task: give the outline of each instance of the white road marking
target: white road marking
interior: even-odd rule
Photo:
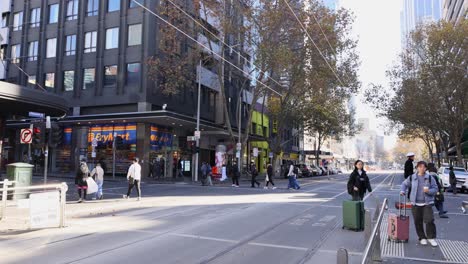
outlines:
[[[202,236],[186,234],[174,233],[169,233],[168,235],[180,237],[192,238],[196,239],[205,240],[216,241],[220,242],[233,243],[238,243],[240,242],[235,240],[223,239],[219,238]]]
[[[329,222],[336,218],[336,216],[332,215],[327,215],[323,217],[318,221],[321,222]]]
[[[247,244],[252,245],[266,247],[278,248],[287,249],[303,251],[307,251],[310,249],[306,248],[300,247],[289,246],[281,245],[272,244],[258,243],[252,242]]]

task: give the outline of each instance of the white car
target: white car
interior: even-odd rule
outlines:
[[[457,181],[457,188],[463,189],[467,189],[468,177],[468,172],[462,167],[453,167],[454,171]],[[450,167],[444,166],[439,169],[438,173],[442,181],[444,188],[450,187],[449,174],[449,168]]]

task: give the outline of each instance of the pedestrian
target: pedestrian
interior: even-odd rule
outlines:
[[[372,192],[372,189],[369,178],[366,173],[364,169],[364,164],[362,160],[357,160],[354,164],[354,169],[349,178],[347,185],[348,192],[352,197],[352,201],[360,201],[364,198],[366,191]]]
[[[301,188],[300,187],[297,181],[298,169],[296,166],[295,167],[291,161],[289,168],[288,177],[288,189],[292,188],[297,190]]]
[[[101,164],[101,168],[103,169],[104,173],[104,174],[108,173],[107,166],[105,161],[104,158],[102,158],[97,162]]]
[[[201,176],[201,180],[202,186],[206,186],[209,170],[209,167],[207,163],[206,162],[202,162],[201,169],[200,167]]]
[[[206,177],[208,185],[211,186],[213,185],[212,180],[212,169],[209,163],[206,162],[205,164],[207,165],[207,177]]]
[[[435,240],[436,236],[436,226],[434,222],[433,210],[432,207],[434,203],[434,197],[438,191],[438,188],[436,182],[427,172],[427,164],[423,161],[418,161],[416,168],[417,172],[402,182],[400,195],[404,196],[407,191],[410,195],[410,201],[412,205],[412,213],[413,215],[415,228],[421,245],[427,245],[429,243],[434,247],[439,246]],[[423,228],[425,223],[425,229]]]
[[[437,173],[437,168],[436,168],[434,163],[428,163],[428,171],[431,176],[436,182],[438,189],[438,190],[434,198],[434,205],[438,211],[439,213],[439,217],[442,218],[448,218],[447,214],[446,216],[447,211],[444,210],[444,191],[442,182],[440,178]]]
[[[102,169],[102,165],[99,163],[97,163],[95,168],[91,171],[91,177],[94,177],[96,183],[98,187],[98,191],[96,193],[96,197],[94,198],[101,200],[103,199],[103,192],[102,190],[104,178],[104,170]]]
[[[84,202],[86,200],[87,192],[87,181],[86,181],[89,175],[89,169],[88,167],[85,159],[82,159],[76,173],[75,180],[75,184],[77,188],[79,199],[78,198],[78,203]]]
[[[449,181],[453,195],[457,195],[457,184],[456,175],[455,175],[453,166],[450,166],[449,169]]]
[[[239,171],[238,166],[236,162],[233,162],[233,165],[231,166],[230,175],[232,179],[232,187],[239,187]]]
[[[126,199],[129,199],[133,187],[136,187],[138,198],[137,196],[137,201],[141,201],[141,166],[139,163],[139,158],[135,157],[133,160],[133,164],[130,167],[127,174],[127,179],[129,184],[128,187],[127,195],[122,196]]]
[[[275,185],[273,181],[274,176],[273,171],[273,166],[270,164],[268,164],[267,167],[267,172],[265,181],[265,185],[264,189],[268,189],[269,182],[270,183],[273,185],[272,189],[276,189]]]
[[[260,187],[260,183],[256,180],[256,178],[258,175],[258,171],[256,166],[254,162],[252,162],[250,167],[251,177],[251,188],[255,188],[255,184],[258,186],[256,187]]]
[[[154,158],[153,160],[149,162],[149,169],[148,178],[150,178],[154,177],[154,173],[153,168],[154,170],[154,165],[156,162],[156,161]]]
[[[415,154],[412,152],[407,153],[408,160],[405,162],[404,173],[404,177],[406,180],[409,176],[414,174],[414,163],[413,165]]]

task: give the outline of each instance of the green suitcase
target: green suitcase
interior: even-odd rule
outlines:
[[[364,229],[364,202],[362,201],[343,201],[343,229],[348,229],[356,231],[363,231]]]

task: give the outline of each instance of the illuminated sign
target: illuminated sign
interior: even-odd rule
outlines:
[[[164,147],[171,147],[172,145],[173,140],[173,136],[171,132],[169,130],[165,129],[153,125],[151,126],[150,141],[151,149],[154,150],[158,150]]]
[[[100,145],[112,143],[114,140],[114,134],[122,138],[124,144],[136,144],[136,124],[129,123],[127,124],[103,125],[99,125],[90,127],[88,135],[88,143],[92,143],[93,139],[96,139],[98,143],[98,147]]]

